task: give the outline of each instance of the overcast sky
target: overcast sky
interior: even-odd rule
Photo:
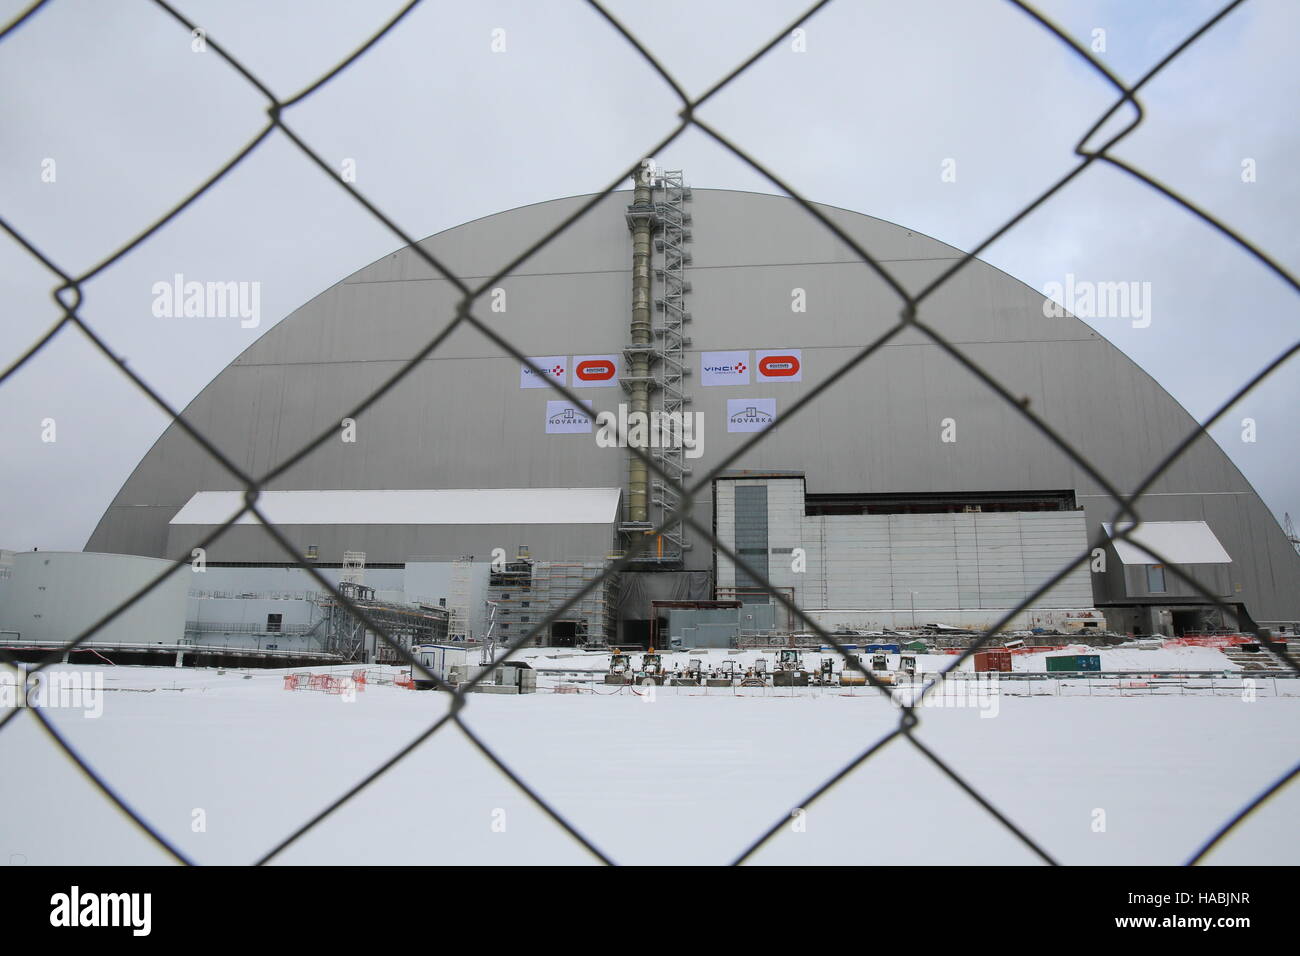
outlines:
[[[705,106],[700,114],[811,199],[875,215],[968,250],[1076,162],[1071,147],[1115,97],[1103,80],[1012,5],[994,0],[838,0],[806,24],[805,53],[785,42]],[[354,160],[357,187],[414,237],[521,205],[600,189],[674,127],[675,98],[641,58],[584,2],[425,3],[352,68],[284,115],[296,132],[333,163]],[[264,98],[211,51],[194,53],[189,33],[149,0],[55,0],[0,45],[0,213],[67,271],[85,271],[146,227],[235,154],[266,124]],[[238,354],[298,305],[402,243],[277,132],[197,204],[84,287],[83,317],[168,401],[181,408]],[[1151,282],[1151,325],[1099,319],[1091,322],[1200,419],[1300,334],[1300,297],[1211,228],[1122,172],[1097,164],[982,257],[1039,290],[1071,273],[1084,280]],[[1293,273],[1300,265],[1297,186],[1300,6],[1291,0],[1250,0],[1145,88],[1146,122],[1115,151],[1246,233]],[[0,388],[0,548],[80,549],[126,477],[166,426],[168,419],[76,331],[67,331]],[[283,98],[311,84],[402,6],[388,0],[177,0],[176,4]],[[701,93],[806,7],[805,2],[610,2],[610,9],[658,55],[689,93]],[[1254,392],[1213,433],[1277,515],[1300,515],[1300,475],[1295,456],[1300,364],[1290,363]],[[1038,7],[1086,45],[1104,28],[1106,64],[1124,80],[1138,77],[1222,4],[1192,0],[1049,0]],[[52,275],[15,243],[0,235],[0,365],[7,365],[56,320]],[[261,282],[261,325],[248,329],[235,320],[171,320],[152,316],[152,284],[173,276]],[[759,173],[697,131],[655,156],[660,167],[684,169],[692,186],[777,192]],[[8,23],[30,0],[0,0],[0,17]],[[42,420],[55,419],[57,442],[42,442]],[[1241,440],[1244,417],[1256,420],[1256,442]],[[1242,182],[1242,160],[1254,160],[1256,182]],[[956,182],[941,179],[944,160],[956,160]],[[505,52],[493,52],[493,30],[504,30]]]

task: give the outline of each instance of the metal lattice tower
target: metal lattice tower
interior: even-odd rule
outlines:
[[[691,287],[684,274],[692,258],[687,246],[691,240],[691,217],[685,207],[691,200],[691,190],[684,184],[682,170],[663,170],[656,178],[658,193],[655,204],[659,228],[654,247],[662,256],[662,265],[654,271],[662,291],[654,301],[660,320],[654,331],[658,347],[658,409],[662,422],[684,422],[690,397],[686,392],[684,380],[689,373],[685,358],[685,348],[691,343],[684,326],[692,319],[685,302]],[[680,497],[677,490],[691,470],[686,463],[682,441],[651,449],[653,458],[672,480],[671,484],[655,477],[652,482],[652,500],[660,521],[679,505]],[[679,521],[664,529],[664,560],[680,560],[683,552],[690,548],[683,523]]]
[[[366,553],[359,551],[345,551],[343,555],[342,568],[339,581],[360,585],[365,583]]]
[[[1291,543],[1298,553],[1300,553],[1300,536],[1298,536],[1290,514],[1286,513],[1284,517],[1284,529],[1287,539]]]
[[[462,556],[452,563],[450,584],[448,638],[453,641],[464,641],[468,639],[470,627],[468,607],[471,587],[471,572],[472,556]]]

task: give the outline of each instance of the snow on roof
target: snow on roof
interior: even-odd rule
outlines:
[[[498,489],[328,490],[262,491],[257,505],[270,521],[283,525],[404,525],[607,524],[617,521],[620,488],[506,488]],[[215,525],[223,523],[243,506],[243,492],[205,491],[196,493],[169,522],[173,525]],[[253,524],[259,521],[252,513],[242,516],[237,523]]]
[[[1114,540],[1113,543],[1120,561],[1127,565],[1141,565],[1159,563],[1159,559],[1145,551],[1142,546],[1151,548],[1173,564],[1231,563],[1232,559],[1205,521],[1167,521],[1163,522],[1144,522],[1130,535],[1131,541]],[[1104,531],[1113,539],[1116,532],[1110,523],[1103,523]]]

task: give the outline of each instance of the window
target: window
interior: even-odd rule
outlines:
[[[277,633],[281,631],[282,619],[282,614],[276,613],[271,613],[267,615],[266,632]]]
[[[1162,565],[1149,565],[1147,568],[1147,590],[1151,593],[1165,593],[1166,587],[1164,569]]]

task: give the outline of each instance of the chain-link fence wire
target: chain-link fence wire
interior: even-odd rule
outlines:
[[[2,216],[0,227],[60,280],[53,294],[62,314],[57,321],[0,375],[1,385],[69,326],[75,327],[152,401],[238,481],[244,492],[244,506],[196,545],[205,549],[247,514],[255,517],[289,558],[418,673],[450,696],[448,712],[254,862],[268,863],[450,723],[541,810],[602,863],[614,863],[571,819],[547,801],[464,722],[463,712],[473,688],[611,576],[635,564],[646,540],[682,521],[774,597],[801,625],[838,651],[850,667],[898,708],[899,724],[811,790],[797,806],[805,809],[887,746],[902,737],[1043,861],[1055,864],[1057,859],[918,738],[918,707],[964,661],[1108,542],[1100,530],[1084,551],[973,640],[910,701],[902,702],[831,633],[824,629],[692,515],[696,498],[714,479],[905,329],[917,329],[1003,399],[1119,504],[1111,521],[1115,540],[1129,540],[1142,522],[1136,505],[1152,485],[1197,441],[1211,441],[1206,430],[1300,349],[1300,340],[1275,357],[1161,459],[1134,491],[1126,495],[1021,399],[920,317],[921,306],[941,286],[1094,163],[1107,163],[1157,191],[1245,250],[1299,294],[1300,281],[1257,246],[1182,195],[1109,152],[1144,120],[1137,94],[1143,86],[1245,1],[1229,2],[1133,84],[1127,85],[1087,50],[1028,3],[1007,0],[1083,61],[1115,91],[1116,101],[1082,136],[1074,148],[1077,164],[918,292],[910,294],[881,262],[787,183],[697,115],[698,109],[832,1],[819,0],[699,96],[692,99],[641,41],[597,0],[585,2],[647,62],[681,102],[675,128],[569,215],[476,287],[469,286],[328,165],[285,120],[286,110],[318,92],[395,28],[423,0],[412,0],[337,65],[295,95],[281,99],[215,39],[205,35],[206,44],[267,99],[268,124],[223,166],[165,214],[83,274],[69,274]],[[765,177],[835,235],[899,297],[899,321],[799,399],[767,429],[752,436],[690,486],[666,474],[643,447],[629,449],[654,475],[677,490],[679,502],[648,535],[632,535],[626,552],[524,634],[507,645],[495,664],[454,688],[424,666],[309,562],[258,506],[261,490],[336,434],[331,426],[265,474],[253,475],[238,466],[121,360],[81,314],[83,284],[107,269],[188,208],[277,130],[461,294],[452,319],[395,373],[346,415],[354,419],[381,399],[462,325],[472,327],[532,371],[541,372],[518,348],[471,312],[477,300],[632,177],[650,174],[646,161],[694,126]],[[156,844],[182,864],[195,863],[136,810],[64,737],[37,705],[14,709],[0,721],[0,731],[26,710],[93,784]],[[51,651],[25,670],[24,692],[31,688],[33,677],[93,636],[190,561],[182,558],[60,649]],[[1248,802],[1205,841],[1187,863],[1198,864],[1227,834],[1300,773],[1299,763]],[[1140,546],[1205,601],[1231,617],[1235,612],[1185,571],[1144,543]],[[790,816],[784,813],[732,860],[743,863],[774,836]],[[1127,106],[1132,114],[1129,123],[1096,147],[1088,144],[1108,121]],[[1300,675],[1300,667],[1264,629],[1255,636],[1287,668]],[[52,1],[38,0],[0,31],[0,43]],[[194,36],[200,28],[165,0],[151,1]],[[548,386],[580,408],[579,397],[547,375]],[[13,653],[0,647],[0,660],[12,667],[19,663]]]

